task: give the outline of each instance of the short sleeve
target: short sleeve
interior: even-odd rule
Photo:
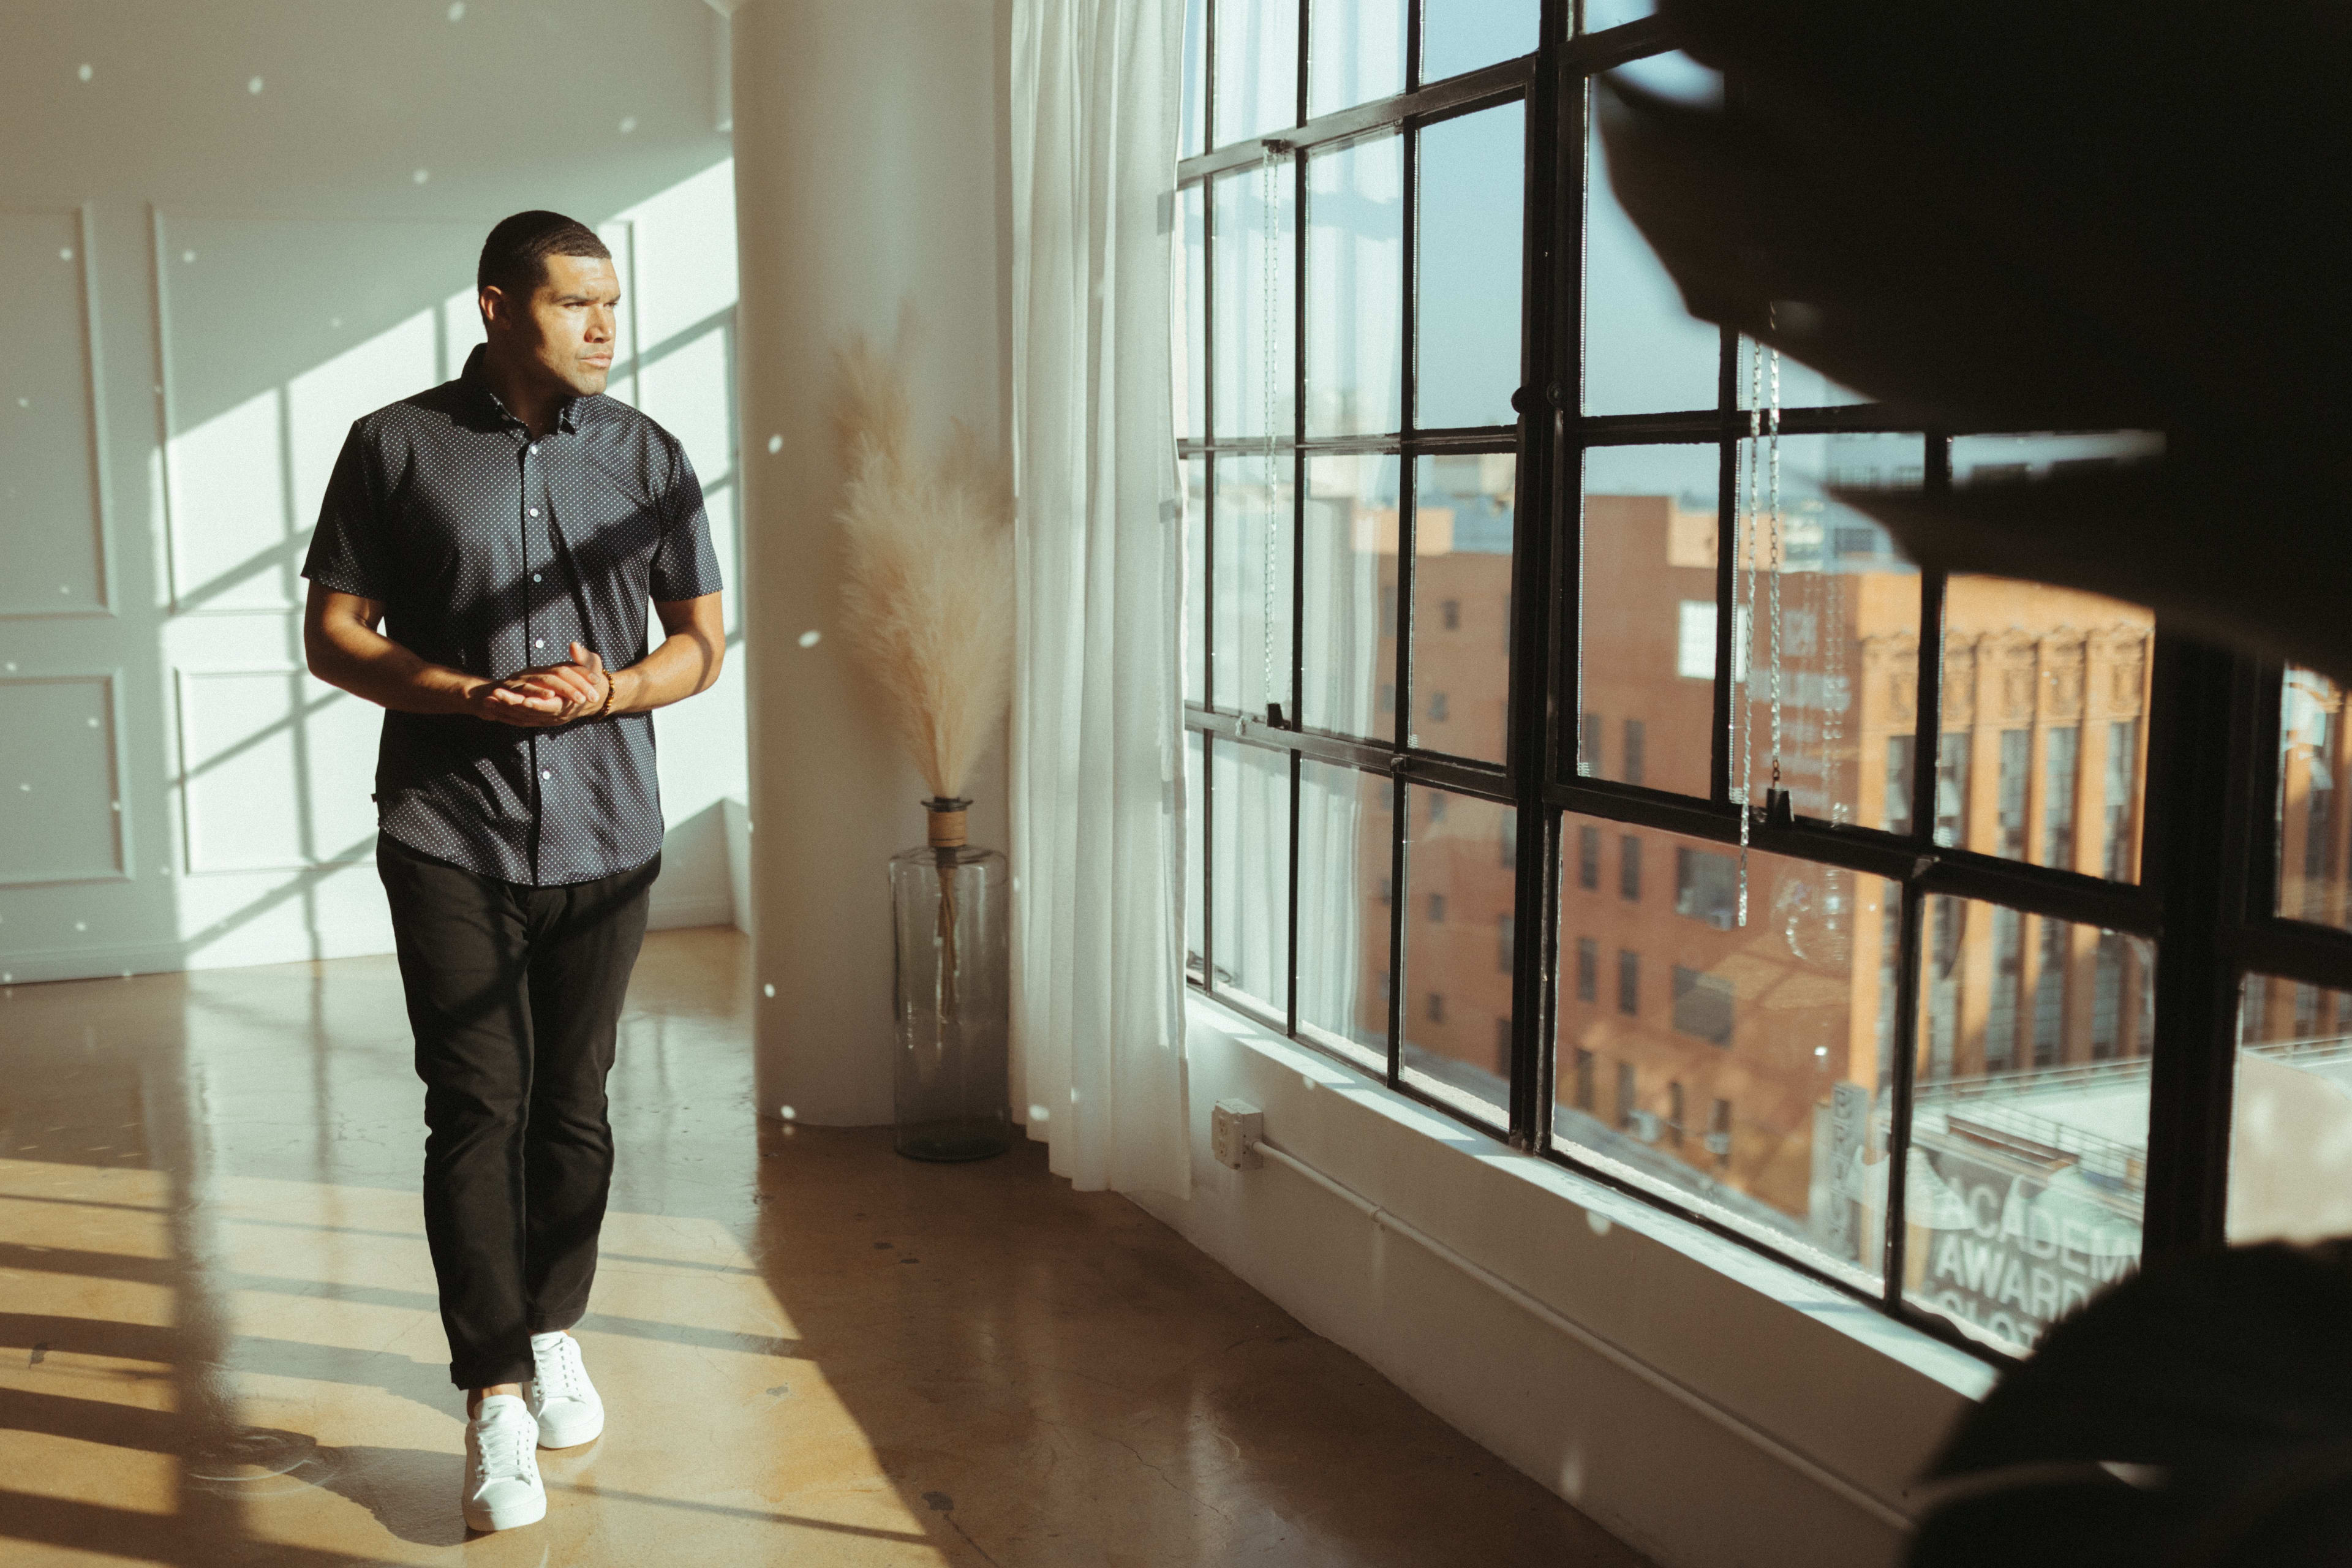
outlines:
[[[368,445],[359,423],[352,425],[330,477],[301,575],[321,586],[384,603],[391,598],[394,575],[389,567],[382,518],[368,475]]]
[[[685,451],[673,444],[669,449],[673,471],[659,508],[664,520],[663,534],[653,558],[648,577],[649,597],[658,603],[695,598],[719,592],[723,584],[701,488]]]

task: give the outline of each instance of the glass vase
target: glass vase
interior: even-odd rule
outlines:
[[[926,801],[931,812],[929,843],[895,855],[890,863],[896,957],[895,1145],[900,1154],[928,1161],[970,1161],[1002,1153],[1010,1146],[1008,868],[1003,854],[964,843],[964,800]]]

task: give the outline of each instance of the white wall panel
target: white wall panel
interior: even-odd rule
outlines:
[[[103,612],[108,603],[100,461],[94,409],[97,362],[94,319],[89,308],[87,243],[79,212],[0,212],[0,535],[8,541],[5,570],[0,570],[0,616],[52,616]]]
[[[113,676],[106,674],[0,677],[0,733],[7,742],[0,761],[0,885],[119,879],[126,868]]]
[[[180,671],[179,684],[186,868],[193,874],[302,868],[363,857],[373,849],[375,827],[371,792],[383,711],[294,669],[255,671]]]

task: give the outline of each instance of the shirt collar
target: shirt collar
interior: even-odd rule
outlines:
[[[486,344],[478,343],[471,351],[461,370],[460,379],[482,402],[486,409],[493,418],[517,428],[523,428],[522,422],[509,411],[488,384],[481,370],[486,358]],[[582,405],[597,402],[594,396],[571,396],[559,401],[557,411],[557,428],[568,432],[576,430],[584,416],[593,416]]]

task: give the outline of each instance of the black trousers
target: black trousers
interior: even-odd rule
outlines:
[[[424,1210],[455,1384],[467,1389],[524,1380],[533,1374],[529,1335],[573,1326],[586,1310],[614,1151],[604,1095],[623,1001],[646,927],[647,893],[660,859],[592,882],[531,889],[477,875],[379,836],[377,863],[389,900],[418,1074],[426,1087]]]

